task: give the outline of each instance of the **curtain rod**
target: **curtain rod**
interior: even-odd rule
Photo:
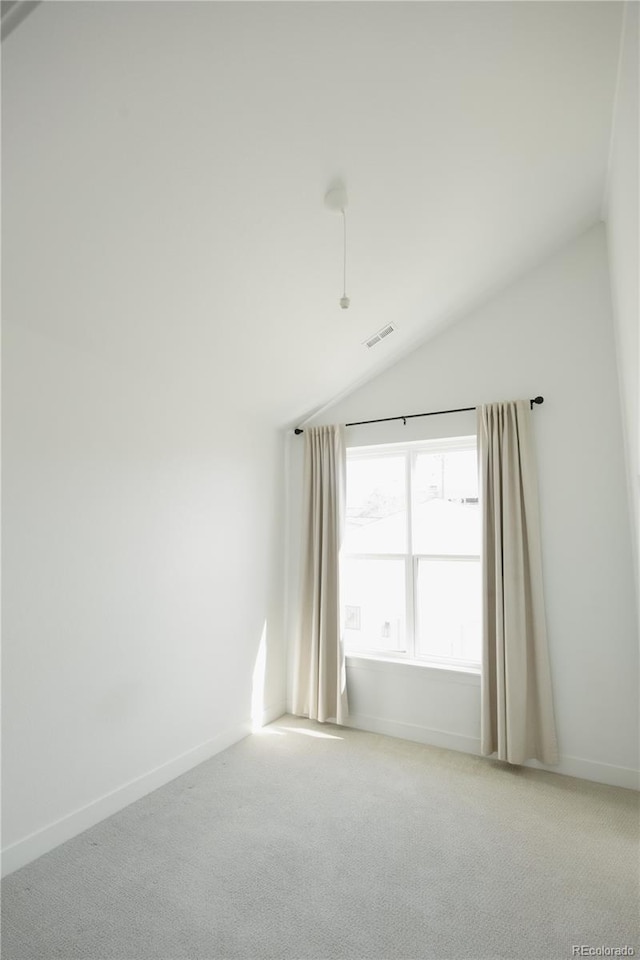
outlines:
[[[476,407],[467,407],[465,408],[460,408],[407,415],[403,415],[355,422],[345,424],[346,427],[399,420],[402,420],[406,426],[406,421],[413,418],[473,411],[477,409]],[[538,396],[530,400],[530,408],[533,409],[534,404],[542,404],[544,400],[543,396]],[[298,436],[305,431],[301,428],[295,428],[294,433]]]

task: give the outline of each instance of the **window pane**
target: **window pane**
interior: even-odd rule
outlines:
[[[416,458],[413,479],[413,551],[418,554],[463,555],[480,555],[480,514],[478,502],[478,488],[476,451],[472,449],[429,454],[419,454]]]
[[[405,561],[395,558],[365,559],[343,558],[341,562],[341,597],[343,609],[345,648],[346,652],[394,652],[405,651]]]
[[[406,497],[405,480],[406,460],[404,456],[391,455],[384,457],[347,459],[347,501],[345,541],[342,547],[346,553],[403,553],[406,549]]]
[[[481,662],[481,606],[480,561],[432,560],[421,558],[418,562],[417,603],[418,623],[417,652],[419,656]]]

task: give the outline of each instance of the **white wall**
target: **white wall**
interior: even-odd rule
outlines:
[[[126,179],[126,169],[137,170],[135,155],[126,154],[117,138],[118,115],[90,130],[91,113],[74,113],[89,81],[64,58],[74,38],[57,36],[49,43],[34,15],[3,46],[3,320],[3,577],[3,870],[10,871],[250,732],[253,714],[280,715],[285,706],[284,651],[281,625],[282,439],[247,398],[240,370],[232,374],[235,390],[220,373],[229,363],[221,337],[216,351],[184,349],[198,341],[187,268],[174,278],[178,238],[163,226],[162,196]],[[263,636],[266,643],[266,677],[255,671]],[[106,55],[100,80],[108,91],[113,62]],[[208,328],[221,330],[224,318],[209,316]],[[171,176],[159,157],[154,176]],[[27,42],[32,22],[39,41],[33,48]],[[112,175],[116,155],[123,175]],[[90,65],[91,49],[81,52]]]
[[[638,38],[640,26],[639,7],[637,2],[625,4],[625,20],[623,28],[618,82],[606,203],[607,232],[621,397],[630,494],[634,523],[634,535],[637,590],[640,604],[640,586],[638,582],[640,531],[640,361],[639,236],[640,232],[638,178],[639,174],[638,115],[640,109],[639,96]]]
[[[546,401],[533,412],[539,467],[544,570],[555,705],[563,772],[633,787],[638,766],[637,681],[638,653],[634,614],[632,565],[604,226],[599,224],[490,302],[318,417],[313,423],[346,422],[543,394]],[[351,658],[348,667],[348,686],[354,725],[460,749],[477,751],[479,735],[479,678],[433,669],[381,664]],[[459,415],[347,429],[348,445],[475,433],[474,414]],[[291,437],[293,482],[299,469],[300,449]],[[295,555],[299,534],[292,520],[290,551]]]

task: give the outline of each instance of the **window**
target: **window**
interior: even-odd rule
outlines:
[[[341,557],[341,584],[346,654],[360,653],[435,663],[477,667],[480,661],[480,520],[475,437],[347,450],[347,507],[346,532]]]

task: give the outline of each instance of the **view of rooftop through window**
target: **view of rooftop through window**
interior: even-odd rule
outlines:
[[[347,524],[341,566],[346,652],[378,653],[411,658],[477,664],[480,658],[480,592],[479,573],[480,527],[475,437],[433,443],[349,451],[347,469]]]

